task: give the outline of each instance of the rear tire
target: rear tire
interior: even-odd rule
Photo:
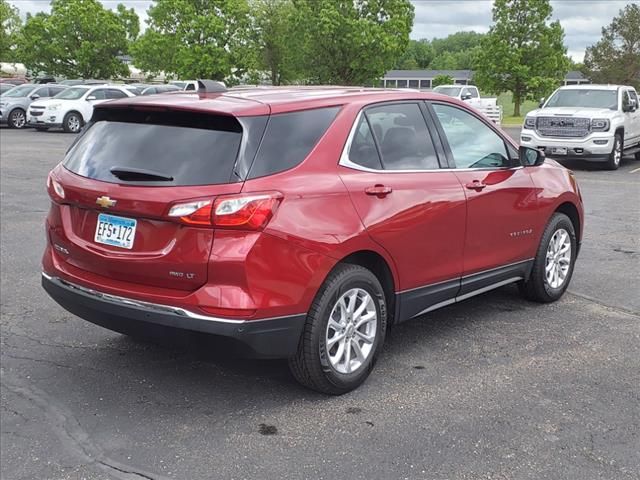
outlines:
[[[544,303],[554,302],[562,296],[568,287],[573,273],[577,250],[577,241],[574,227],[569,217],[561,213],[555,213],[551,218],[546,227],[539,245],[530,277],[525,281],[519,282],[519,288],[524,297],[533,301]]]
[[[387,319],[386,302],[383,288],[375,275],[367,269],[358,265],[343,264],[336,267],[327,278],[317,294],[309,310],[296,355],[289,360],[290,370],[298,382],[309,388],[325,394],[340,395],[355,389],[364,382],[372,370],[385,338]]]
[[[63,124],[63,128],[66,133],[79,133],[82,128],[83,122],[82,118],[77,112],[71,112],[64,116]]]
[[[623,153],[623,149],[622,136],[620,133],[616,133],[614,139],[614,143],[613,147],[606,164],[606,168],[609,170],[617,170],[620,165]]]

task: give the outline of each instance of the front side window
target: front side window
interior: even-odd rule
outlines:
[[[387,170],[415,170],[438,169],[439,165],[433,142],[419,106],[415,103],[404,103],[377,106],[367,109],[365,114],[378,144],[382,158],[383,167]]]
[[[509,167],[511,163],[504,140],[491,128],[478,118],[462,109],[444,104],[434,103],[433,106],[439,122],[443,129],[457,168],[496,168]]]

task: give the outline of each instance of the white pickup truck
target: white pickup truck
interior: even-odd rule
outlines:
[[[482,98],[477,87],[472,85],[441,85],[434,88],[432,92],[446,95],[460,100],[472,106],[484,114],[498,125],[501,123],[502,115],[501,109],[497,104],[497,97],[488,97]]]
[[[613,85],[576,85],[560,87],[545,101],[541,101],[540,108],[528,113],[525,119],[520,139],[521,145],[544,150],[547,156],[558,159],[583,159],[588,161],[603,162],[608,169],[614,170],[619,167],[623,155],[634,154],[636,159],[640,160],[640,115],[638,94],[633,87]]]

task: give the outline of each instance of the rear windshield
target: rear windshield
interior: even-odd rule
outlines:
[[[94,122],[69,151],[64,161],[64,167],[78,175],[97,180],[114,183],[177,186],[221,184],[230,182],[242,137],[242,129],[237,121],[230,117],[218,117],[208,116],[204,118],[191,114],[186,117],[176,112],[169,113],[165,112],[152,113],[138,112],[108,115],[102,120],[98,111]],[[153,173],[147,179],[140,171]],[[123,172],[133,172],[127,177]],[[112,171],[120,172],[116,177]]]

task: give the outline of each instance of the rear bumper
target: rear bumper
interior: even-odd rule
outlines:
[[[72,314],[98,325],[125,334],[143,336],[155,327],[201,332],[227,338],[240,344],[246,356],[262,358],[284,358],[292,356],[296,351],[306,316],[302,314],[276,318],[255,320],[240,320],[200,315],[181,308],[135,300],[100,292],[68,282],[58,277],[51,276],[43,272],[42,277],[42,286],[53,299]]]

